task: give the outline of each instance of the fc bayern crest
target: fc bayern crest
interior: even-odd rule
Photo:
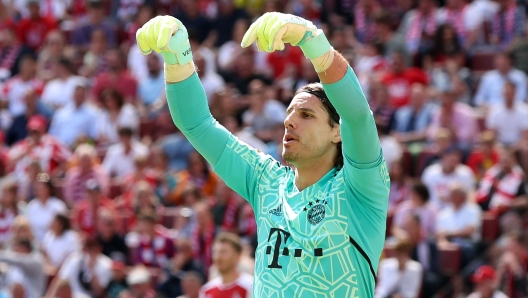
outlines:
[[[309,223],[313,225],[316,225],[322,221],[325,217],[325,209],[324,204],[317,204],[310,209],[307,215]]]

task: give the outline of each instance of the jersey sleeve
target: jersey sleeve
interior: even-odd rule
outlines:
[[[254,195],[259,179],[273,175],[262,175],[267,172],[275,174],[285,170],[276,160],[240,141],[231,133],[217,122],[210,113],[205,92],[196,72],[191,77],[179,83],[166,85],[167,99],[172,118],[175,124],[199,153],[210,163],[214,170],[227,185],[254,206]]]
[[[374,118],[359,82],[353,70],[349,67],[344,77],[336,83],[323,85],[327,95],[341,117],[341,134],[345,176],[348,187],[353,190],[357,199],[373,208],[380,210],[386,210],[388,205],[389,177],[386,164],[383,157]]]

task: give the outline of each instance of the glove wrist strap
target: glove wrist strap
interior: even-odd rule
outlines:
[[[321,73],[326,71],[331,65],[334,59],[334,56],[335,52],[333,48],[329,48],[331,49],[324,54],[320,56],[313,59],[310,59],[317,73]]]
[[[166,62],[164,67],[165,71],[165,80],[167,84],[177,83],[182,81],[190,77],[195,71],[195,66],[192,60],[187,63],[182,65],[178,64],[169,64]]]
[[[318,29],[315,37],[312,38],[304,42],[300,41],[300,47],[304,54],[307,58],[312,59],[319,57],[323,55],[332,49],[330,44],[324,33],[321,29]]]

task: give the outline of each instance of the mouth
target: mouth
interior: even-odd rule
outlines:
[[[292,133],[287,133],[286,135],[285,133],[283,140],[283,144],[287,145],[298,141],[298,137]]]

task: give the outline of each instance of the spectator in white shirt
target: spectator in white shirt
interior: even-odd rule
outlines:
[[[135,158],[142,156],[148,156],[149,150],[147,146],[138,141],[133,138],[133,130],[127,127],[119,128],[119,133],[120,143],[111,146],[108,150],[102,165],[108,175],[120,179],[124,178],[127,174],[133,174],[135,170]]]
[[[430,195],[430,201],[433,207],[438,210],[441,210],[447,206],[449,202],[449,186],[455,182],[460,183],[465,187],[467,192],[472,192],[475,190],[476,184],[473,171],[467,166],[461,163],[461,155],[459,150],[454,147],[450,147],[443,152],[439,163],[433,164],[427,167],[422,174],[422,182],[428,187]]]
[[[49,229],[55,215],[59,213],[63,213],[67,211],[67,208],[64,202],[54,197],[54,188],[48,174],[41,173],[37,177],[38,182],[35,186],[35,191],[36,197],[27,205],[26,214],[29,220],[34,236],[38,243],[41,243]]]
[[[42,102],[55,110],[65,106],[72,102],[75,90],[78,85],[78,80],[82,80],[82,78],[73,74],[72,67],[73,69],[72,62],[62,56],[54,65],[56,69],[57,78],[50,81],[45,85],[41,98]]]
[[[477,252],[477,244],[480,239],[481,225],[481,208],[476,204],[469,201],[466,187],[462,184],[454,183],[449,186],[449,196],[451,204],[439,213],[437,219],[437,243],[439,247],[448,246],[454,244],[460,248],[462,252],[462,267],[465,267],[473,258]]]
[[[98,116],[96,127],[97,140],[104,145],[111,145],[117,143],[119,139],[118,129],[124,127],[130,128],[134,134],[138,132],[139,126],[139,114],[136,108],[131,104],[125,103],[124,98],[116,89],[105,89],[101,94],[103,108],[101,113]]]
[[[515,100],[521,102],[526,101],[527,89],[527,81],[526,74],[519,70],[512,67],[512,58],[506,53],[498,53],[495,57],[495,69],[487,72],[482,77],[474,99],[474,104],[479,107],[485,107],[494,104],[504,102],[504,85],[507,80],[512,81],[515,85],[516,89],[515,96]]]
[[[495,289],[496,273],[493,267],[486,265],[482,265],[477,269],[475,273],[471,278],[475,286],[474,291],[466,298],[483,298],[487,297],[492,298],[507,298],[508,296],[502,292]]]
[[[385,259],[380,262],[378,273],[378,280],[374,298],[402,297],[409,298],[415,298],[419,297],[422,283],[423,273],[422,265],[418,261],[411,260],[410,255],[412,244],[406,239],[399,239],[394,248],[395,255],[394,257]]]
[[[64,261],[70,254],[81,250],[81,244],[77,233],[71,229],[70,219],[67,214],[59,213],[55,215],[49,230],[44,237],[42,245],[42,250],[46,257],[47,264],[52,270],[52,272],[56,273],[63,263]]]
[[[72,147],[79,138],[83,136],[89,137],[91,139],[95,139],[96,135],[97,111],[86,102],[86,97],[88,84],[86,80],[77,79],[74,85],[73,101],[58,109],[52,119],[49,134],[57,137],[60,141],[69,146]]]
[[[504,83],[503,92],[504,98],[503,102],[491,106],[486,119],[486,124],[487,128],[494,131],[499,142],[507,146],[515,146],[522,139],[528,139],[528,107],[523,103],[515,100],[515,83],[511,81],[507,81]]]
[[[65,281],[69,283],[74,296],[78,293],[92,297],[100,297],[104,295],[106,288],[110,282],[112,277],[112,260],[101,253],[101,245],[96,238],[91,237],[83,240],[83,250],[72,254],[66,259],[58,274],[54,279],[48,289],[47,298],[52,293],[56,292],[56,288]]]

